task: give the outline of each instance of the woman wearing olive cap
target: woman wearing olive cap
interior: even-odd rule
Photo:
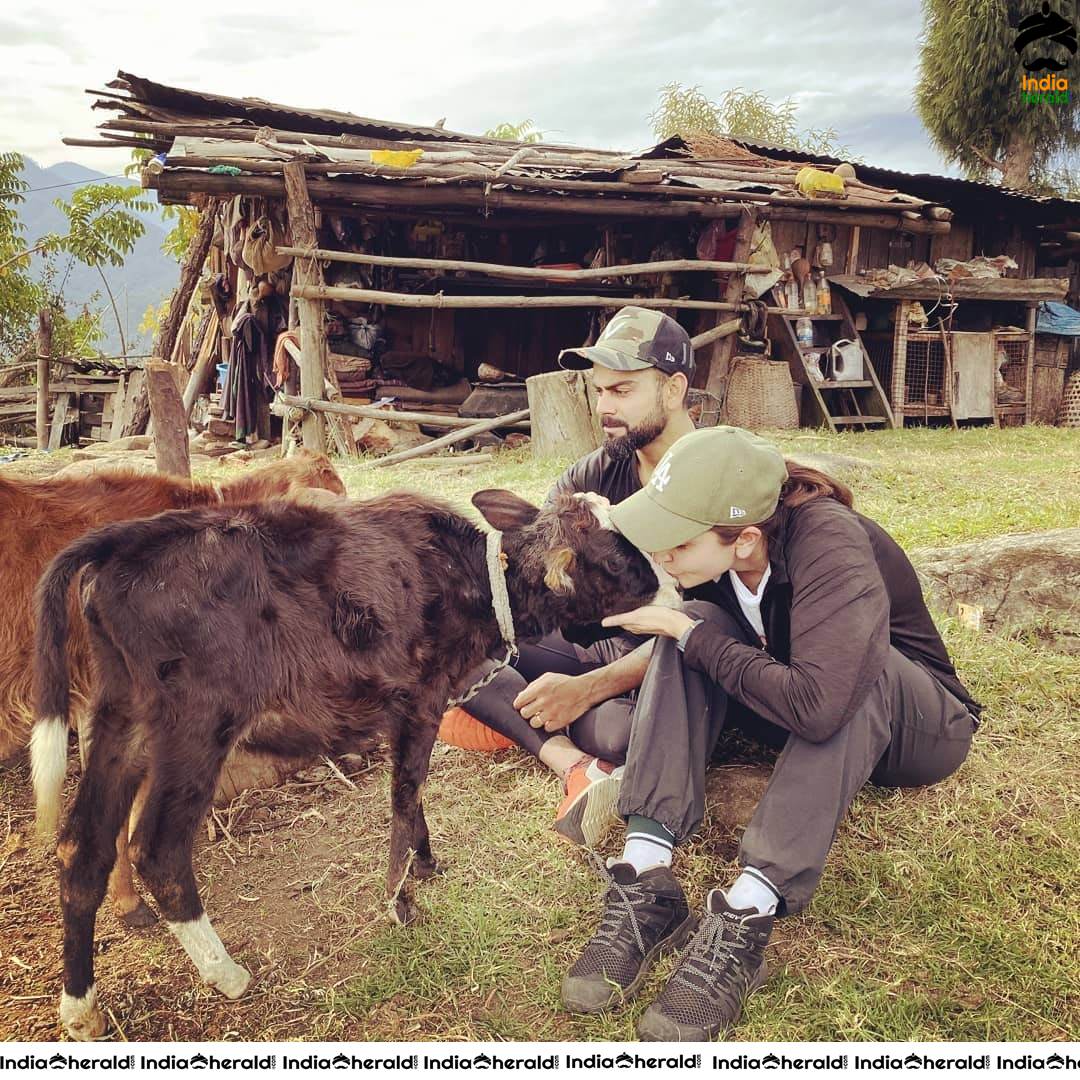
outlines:
[[[624,853],[610,865],[602,924],[562,983],[562,1001],[571,1012],[600,1012],[634,996],[658,956],[689,943],[669,982],[639,1023],[639,1036],[655,1040],[711,1040],[738,1020],[746,996],[766,980],[764,952],[775,918],[803,910],[817,886],[836,830],[856,792],[867,782],[898,787],[930,785],[955,772],[968,753],[980,708],[960,682],[923,600],[917,577],[905,554],[880,526],[855,512],[848,487],[817,471],[788,462],[769,443],[739,428],[719,427],[686,434],[664,456],[646,487],[612,509],[613,524],[678,580],[686,600],[680,611],[650,606],[604,620],[633,632],[656,635],[654,651],[639,694],[618,808],[628,823]],[[781,750],[771,780],[740,843],[740,874],[728,887],[710,891],[702,918],[693,914],[670,868],[673,846],[693,834],[703,818],[705,768],[727,724]]]

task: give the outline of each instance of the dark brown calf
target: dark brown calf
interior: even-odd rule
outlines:
[[[64,927],[64,986],[60,1018],[73,1038],[95,1038],[106,1026],[96,1002],[92,961],[94,924],[112,862],[114,838],[144,777],[149,777],[149,793],[131,839],[135,864],[204,980],[232,998],[245,992],[250,975],[233,962],[206,917],[191,868],[192,845],[226,755],[237,744],[282,755],[343,751],[360,737],[378,732],[388,744],[392,762],[392,821],[387,889],[396,918],[407,923],[415,913],[408,877],[427,878],[437,871],[420,798],[440,715],[459,681],[500,643],[486,561],[484,533],[442,503],[399,493],[333,510],[283,504],[188,511],[101,529],[61,552],[39,585],[35,775],[49,776],[48,762],[38,762],[38,730],[62,730],[68,706],[66,660],[68,588],[87,565],[84,608],[101,677],[93,711],[94,743],[58,848]],[[482,492],[473,500],[501,535],[509,599],[519,639],[528,639],[650,601],[658,590],[649,562],[603,522],[604,511],[587,497],[564,497],[542,512],[508,492]]]

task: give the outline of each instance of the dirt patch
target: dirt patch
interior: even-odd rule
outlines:
[[[445,1025],[462,1022],[466,1000],[473,1030],[496,1037],[503,993],[466,984],[442,988],[455,1002],[453,1017],[440,1008],[427,1014],[420,1000],[398,993],[365,1007],[342,1005],[341,994],[357,983],[376,986],[395,978],[395,966],[426,947],[420,938],[401,939],[402,956],[385,955],[388,922],[383,897],[390,815],[387,770],[377,756],[339,759],[345,782],[324,764],[310,768],[276,789],[246,791],[226,807],[213,811],[196,849],[196,871],[208,913],[231,954],[255,976],[244,998],[231,1002],[204,986],[164,925],[135,933],[123,927],[105,904],[98,917],[96,970],[99,993],[111,1025],[109,1037],[141,1041],[206,1040],[312,1040],[461,1037]],[[0,1038],[31,1042],[61,1039],[57,1010],[61,981],[61,928],[55,860],[35,848],[28,769],[22,763],[0,774],[4,813],[0,836]],[[507,815],[521,814],[525,858],[544,858],[548,874],[573,876],[576,854],[545,837],[539,843],[529,831],[528,806],[538,791],[557,801],[557,783],[523,755],[467,755],[438,746],[433,763],[429,820],[445,833],[446,800],[453,800],[454,861],[461,863],[470,825],[482,846],[486,809],[471,821],[467,804],[454,800],[476,783],[495,788]],[[703,843],[714,857],[730,858],[768,776],[767,764],[724,766],[709,774],[710,817]],[[437,920],[446,886],[441,880],[419,887],[420,902]],[[582,933],[558,930],[552,947],[571,955]],[[364,945],[375,940],[385,953],[372,957]],[[552,1009],[554,1024],[571,1023]],[[472,892],[468,882],[462,887],[466,905]],[[608,846],[617,852],[619,839],[613,834]],[[488,881],[500,871],[484,867]],[[570,1028],[557,1037],[576,1037]]]
[[[226,808],[215,812],[197,847],[196,866],[208,912],[234,957],[253,971],[253,987],[240,1002],[230,1002],[201,984],[180,948],[162,925],[134,933],[123,927],[105,905],[99,914],[96,945],[99,992],[113,1024],[112,1034],[135,1040],[289,1039],[319,1037],[312,1009],[326,990],[347,979],[356,960],[346,951],[363,927],[380,914],[386,841],[369,843],[360,836],[386,837],[390,808],[376,776],[382,766],[352,763],[352,789],[323,766],[310,769],[279,789],[246,792]],[[62,937],[55,860],[35,848],[28,769],[21,764],[3,774],[6,832],[0,844],[0,1001],[0,1036],[16,1040],[52,1040],[60,1037],[56,1011],[60,986]],[[333,1018],[328,1015],[326,1037],[333,1037]]]

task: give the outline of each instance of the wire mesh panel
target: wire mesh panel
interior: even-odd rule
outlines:
[[[904,408],[916,413],[922,407],[940,408],[948,405],[945,371],[945,356],[943,344],[939,337],[934,338],[912,335],[908,337],[904,386]]]
[[[1006,387],[1020,393],[1019,401],[1023,402],[1026,391],[1026,377],[1028,350],[1027,338],[1003,340],[999,338],[996,343],[998,369]],[[1001,389],[1001,382],[997,382],[997,387]]]
[[[995,344],[995,362],[997,366],[995,381],[995,391],[999,423],[1008,426],[1024,424],[1028,389],[1029,340],[1028,335],[1015,335],[1008,338],[997,337]]]

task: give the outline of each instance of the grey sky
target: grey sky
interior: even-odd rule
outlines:
[[[60,4],[47,0],[36,8],[0,18],[0,150],[17,150],[46,165],[71,159],[105,172],[119,172],[128,159],[121,152],[63,147],[61,136],[92,137],[95,124],[108,114],[92,112],[83,88],[101,88],[121,69],[176,85],[418,123],[447,118],[447,126],[470,132],[529,117],[553,139],[594,146],[639,150],[654,141],[647,118],[664,83],[696,84],[713,99],[734,86],[798,100],[801,126],[835,127],[841,140],[868,162],[913,171],[949,171],[930,145],[911,107],[921,21],[918,0],[862,0],[822,5],[784,0],[551,0],[527,5],[419,0],[325,6],[309,19],[275,0],[235,0],[224,14],[218,0],[188,0],[183,9],[105,0]]]

